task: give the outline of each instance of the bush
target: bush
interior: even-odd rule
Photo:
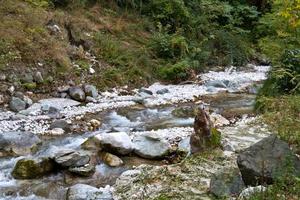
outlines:
[[[279,98],[275,97],[258,97],[256,105],[256,109],[263,112],[263,118],[266,123],[270,125],[269,127],[272,128],[272,131],[277,132],[281,139],[286,140],[289,144],[294,145],[300,152],[300,119],[299,115],[300,111],[300,95],[290,96],[280,96]]]
[[[295,49],[297,50],[287,50],[284,52],[278,65],[273,67],[273,70],[270,72],[268,80],[265,83],[263,87],[260,92],[260,95],[270,96],[274,96],[282,94],[300,94],[300,49]]]
[[[169,65],[165,67],[162,67],[159,72],[160,76],[165,80],[166,80],[170,81],[174,83],[178,83],[189,79],[191,75],[191,70],[188,62],[186,61],[182,61],[173,65]]]
[[[152,0],[145,8],[145,12],[146,14],[151,16],[154,20],[155,21],[160,23],[164,26],[169,26],[170,28],[170,33],[175,33],[180,27],[185,26],[189,23],[190,19],[190,14],[187,7],[185,6],[185,2],[182,0]]]
[[[178,59],[182,58],[187,55],[188,51],[188,45],[186,40],[185,37],[181,36],[182,35],[174,34],[170,35],[165,33],[156,33],[152,38],[149,45],[150,48],[158,57],[168,59]]]

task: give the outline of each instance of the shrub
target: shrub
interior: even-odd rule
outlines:
[[[274,96],[282,94],[300,94],[300,49],[295,49],[297,50],[287,50],[284,52],[278,65],[273,67],[272,71],[270,72],[268,80],[265,83],[263,87],[260,92],[260,95],[270,96]]]
[[[174,83],[178,83],[182,81],[188,80],[188,79],[191,75],[191,70],[187,61],[181,61],[173,65],[169,65],[165,67],[162,67],[159,72],[161,77],[165,80],[166,80],[170,81]]]
[[[150,48],[158,57],[168,59],[178,59],[182,58],[187,55],[188,51],[188,44],[185,38],[186,37],[180,36],[182,35],[174,34],[170,35],[165,33],[156,33],[152,38],[149,45]]]
[[[153,0],[146,6],[145,10],[146,14],[151,16],[154,20],[155,21],[160,23],[164,26],[168,26],[171,28],[169,29],[171,33],[175,33],[177,29],[189,23],[190,18],[190,14],[187,7],[185,6],[185,2],[182,0]]]

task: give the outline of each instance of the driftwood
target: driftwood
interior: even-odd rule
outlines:
[[[201,108],[197,108],[196,115],[194,123],[194,132],[191,136],[190,140],[191,152],[192,154],[200,152],[202,152],[209,147],[209,140],[210,142],[212,124],[209,116],[205,110]]]

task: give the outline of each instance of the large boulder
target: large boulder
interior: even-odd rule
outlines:
[[[238,196],[241,191],[245,188],[245,185],[242,179],[239,169],[235,167],[227,167],[222,169],[213,175],[210,182],[210,192],[219,198],[224,198],[234,196]]]
[[[83,166],[89,163],[90,159],[90,156],[84,153],[79,151],[69,150],[61,150],[60,152],[56,153],[56,155],[54,157],[55,162],[61,166],[64,167],[78,167]]]
[[[33,179],[41,177],[50,173],[54,171],[55,169],[55,164],[53,160],[48,158],[39,158],[35,159],[22,159],[17,162],[12,172],[12,176],[17,179]]]
[[[126,155],[132,152],[133,150],[133,145],[131,139],[128,134],[127,134],[124,132],[113,132],[115,133],[111,133],[99,134],[94,137],[98,140],[99,140],[103,150],[108,152],[117,154],[122,155]]]
[[[142,134],[144,135],[140,135],[136,136],[133,140],[134,146],[134,152],[138,155],[144,158],[154,159],[161,158],[162,158],[168,154],[171,148],[171,145],[164,139],[155,134]]]
[[[84,100],[85,102],[85,97],[86,99],[84,91],[79,87],[71,87],[69,90],[69,94],[71,97],[73,99],[77,101],[83,102]]]
[[[30,132],[3,132],[5,133],[0,133],[0,157],[7,156],[18,156],[27,155],[33,152],[37,149],[38,144],[42,143],[41,142],[41,141],[37,136]]]
[[[112,188],[109,186],[104,187],[106,188],[99,188],[99,189],[88,185],[82,184],[76,184],[68,189],[67,196],[67,200],[99,200],[103,199],[108,200],[113,200],[112,192]]]
[[[84,87],[85,95],[91,97],[96,98],[98,95],[98,91],[96,87],[92,85],[85,85]]]
[[[292,167],[295,175],[300,175],[300,161],[298,157],[290,150],[289,145],[285,142],[279,139],[274,135],[272,135],[266,138],[265,138],[241,152],[239,154],[237,159],[237,163],[242,174],[243,179],[246,185],[251,185],[255,186],[259,184],[261,185],[265,183],[272,184],[275,179],[283,174],[287,169]]]
[[[19,111],[27,109],[26,108],[26,102],[21,99],[17,97],[12,97],[12,98],[9,104],[10,109],[15,112],[19,112]]]

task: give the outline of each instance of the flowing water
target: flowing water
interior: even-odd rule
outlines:
[[[154,130],[163,130],[166,132],[174,128],[186,128],[189,132],[193,124],[193,115],[195,96],[198,101],[201,100],[208,104],[211,111],[221,114],[229,119],[236,119],[236,117],[241,117],[245,114],[252,114],[252,109],[256,95],[250,94],[253,83],[264,80],[268,67],[262,67],[252,72],[232,72],[228,71],[224,72],[209,72],[203,79],[206,84],[174,85],[167,85],[155,84],[148,89],[153,91],[155,95],[149,96],[144,94],[140,95],[144,98],[144,106],[131,106],[131,101],[131,97],[122,97],[119,95],[110,95],[110,99],[115,99],[115,101],[100,102],[90,107],[96,110],[92,115],[96,118],[100,118],[103,124],[97,132],[110,132],[123,131],[129,133],[136,133]],[[66,194],[66,189],[70,186],[76,183],[84,183],[98,187],[107,185],[113,185],[115,181],[122,172],[144,163],[155,165],[159,165],[164,164],[160,161],[156,161],[143,159],[136,157],[121,157],[124,161],[125,165],[121,167],[112,168],[100,162],[96,167],[96,172],[92,177],[86,178],[79,178],[63,172],[59,172],[39,179],[31,180],[16,180],[11,176],[11,172],[16,162],[23,157],[0,158],[0,199],[64,199]],[[80,149],[80,145],[89,137],[95,134],[95,132],[86,132],[88,133],[60,136],[44,140],[42,145],[36,154],[30,156],[34,157],[42,155],[50,149],[70,148],[71,149]],[[81,108],[65,110],[66,116],[71,115],[71,110],[75,113],[84,113],[84,109],[90,108],[87,106]],[[5,124],[7,129],[18,130],[11,125],[13,123],[3,117],[0,123]],[[125,106],[108,107],[113,103],[118,104],[115,102],[130,102]],[[155,91],[166,88],[170,91],[162,95],[157,95]],[[28,122],[28,124],[42,116],[33,116]],[[222,81],[225,85],[224,87],[218,83],[213,83],[210,81]],[[103,109],[102,103],[110,109]],[[100,105],[102,106],[99,112],[97,112]],[[36,126],[46,127],[44,124]],[[2,115],[5,116],[5,112],[1,112]],[[6,111],[7,115],[13,115]],[[236,133],[237,142],[239,137]]]

